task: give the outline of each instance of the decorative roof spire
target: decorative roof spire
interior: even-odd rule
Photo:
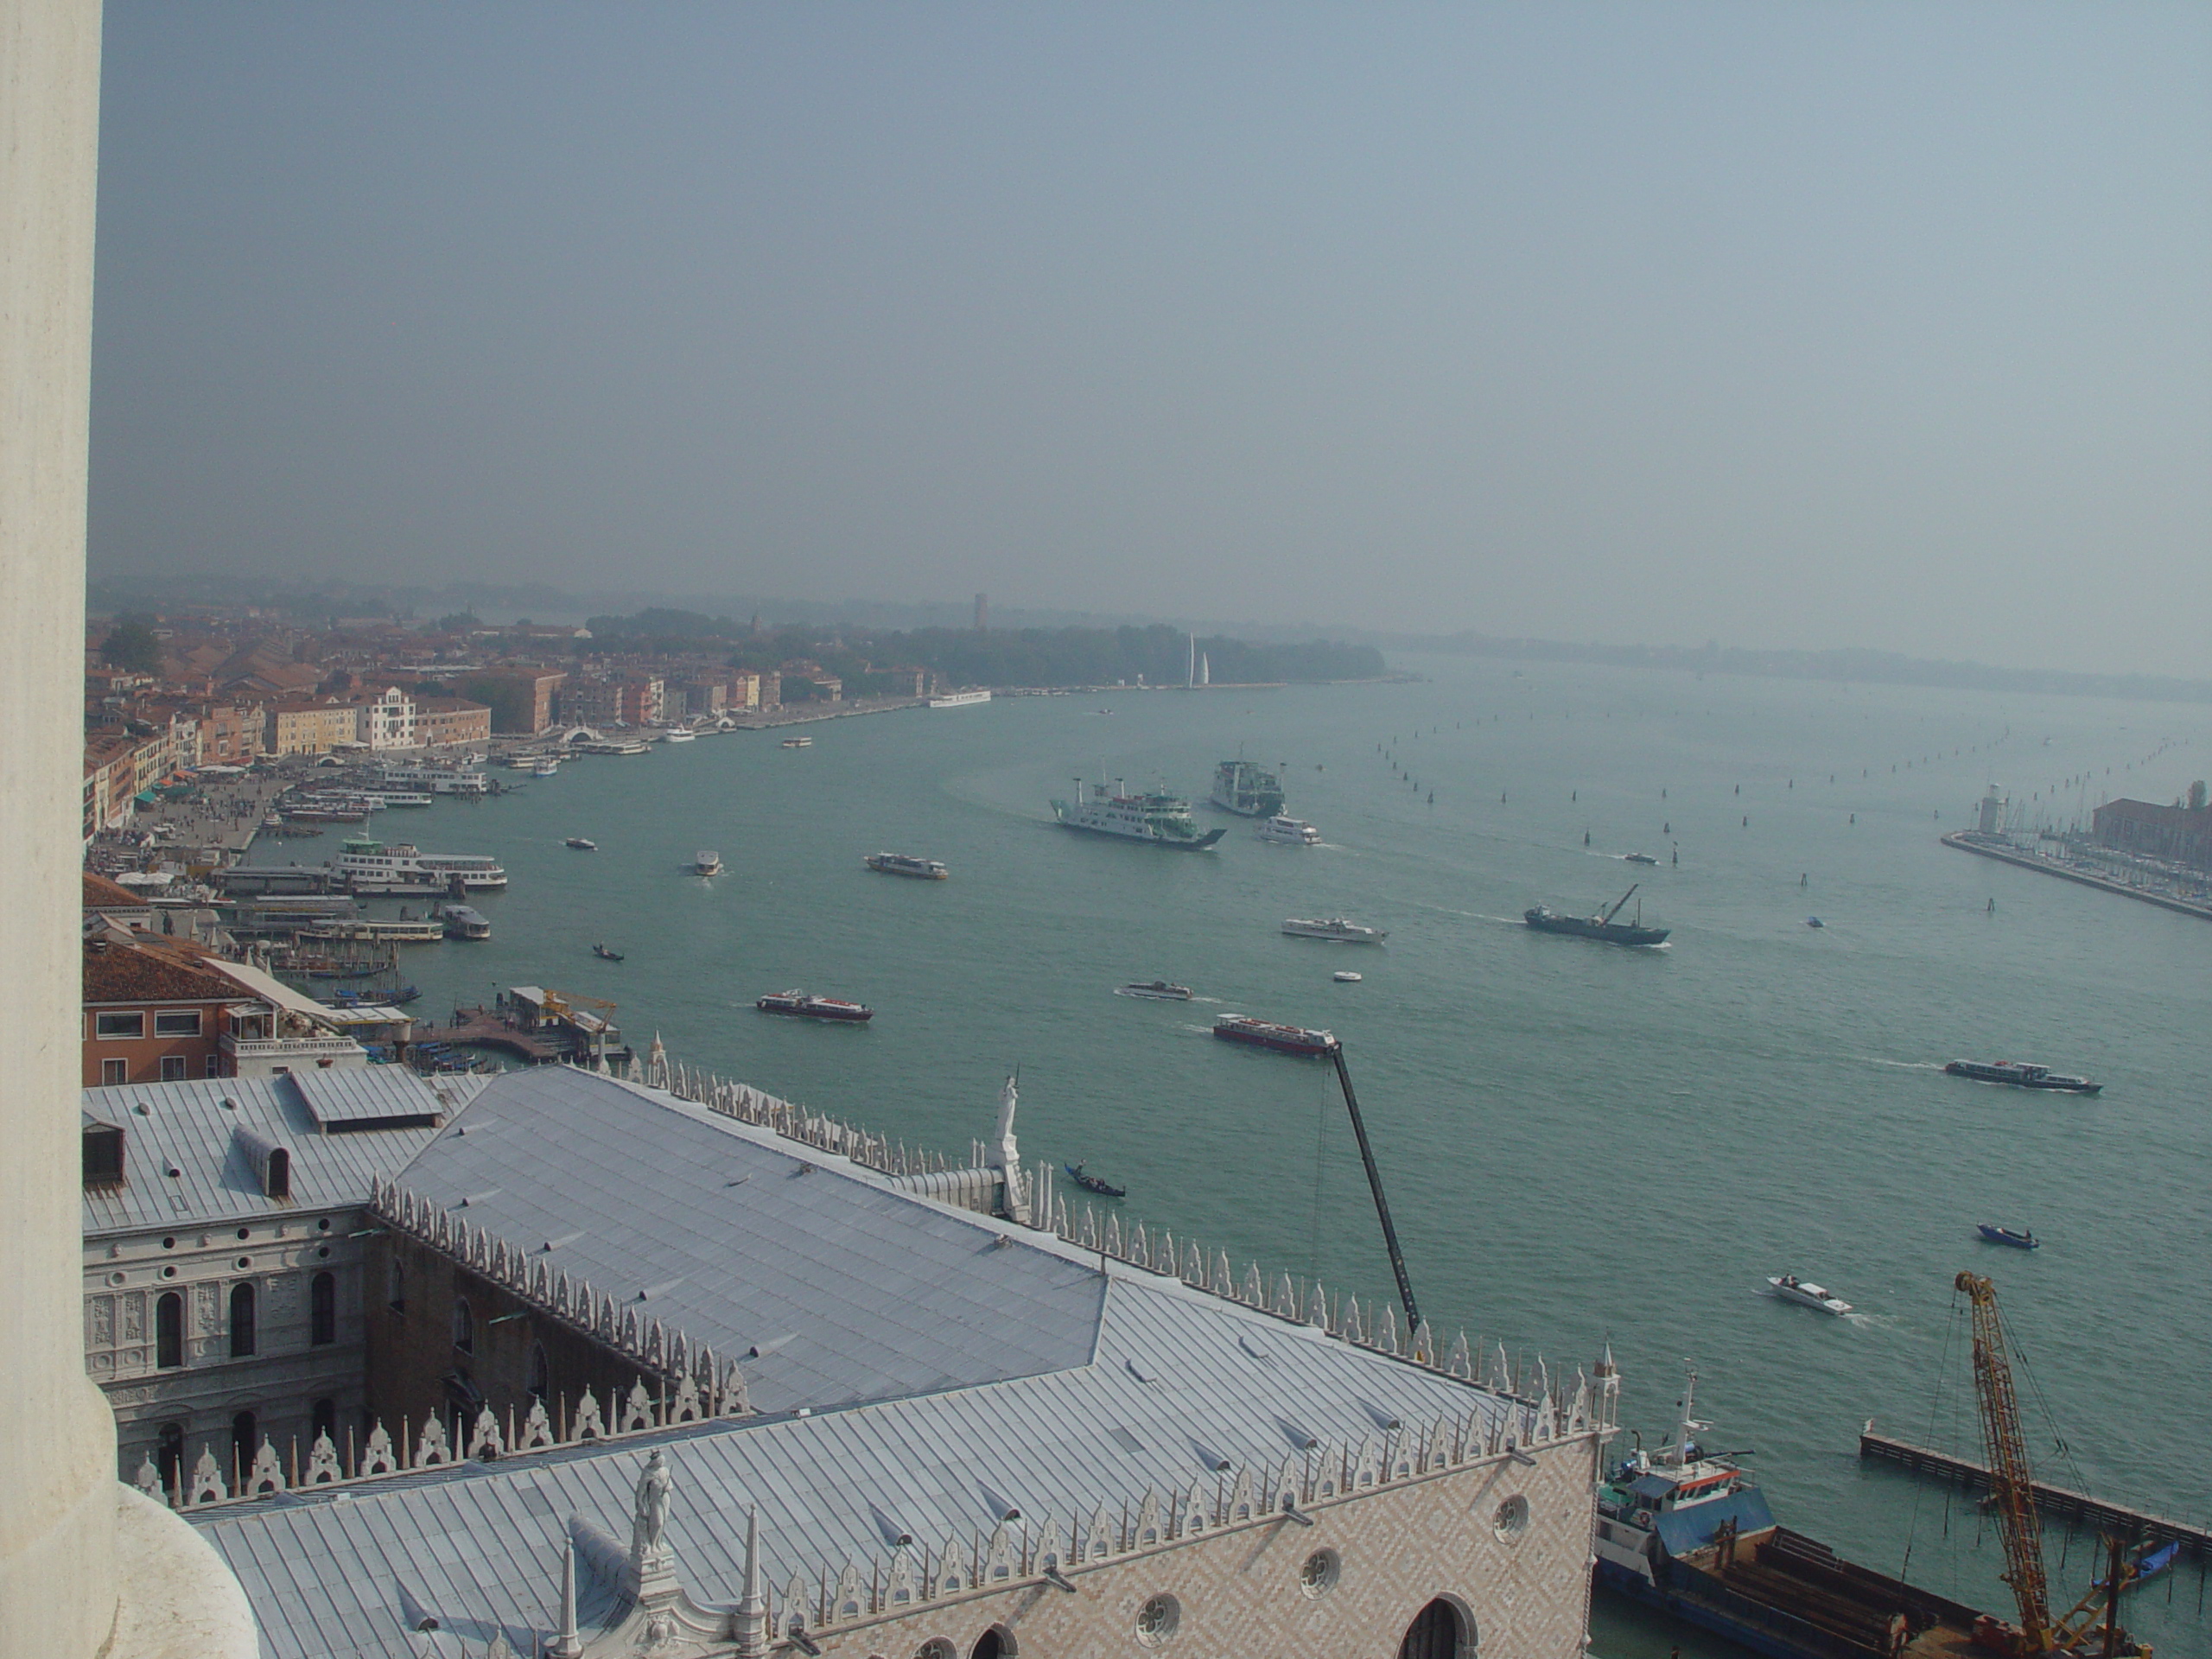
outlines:
[[[578,1627],[574,1533],[563,1532],[560,1631],[545,1650],[547,1659],[581,1659],[582,1646]]]
[[[757,1504],[748,1505],[745,1554],[745,1588],[733,1620],[735,1659],[765,1659],[769,1652],[767,1609],[763,1590]]]

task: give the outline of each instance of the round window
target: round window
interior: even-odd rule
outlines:
[[[1173,1637],[1179,1624],[1179,1605],[1173,1595],[1160,1594],[1148,1599],[1139,1610],[1135,1623],[1136,1633],[1141,1643],[1148,1647],[1162,1646]]]
[[[111,1272],[109,1277],[109,1282],[112,1285],[120,1286],[125,1282],[126,1276],[122,1271]]]
[[[914,1659],[958,1659],[957,1650],[950,1641],[942,1637],[927,1640],[918,1650]]]
[[[1508,1498],[1498,1506],[1493,1519],[1493,1530],[1501,1541],[1513,1542],[1527,1530],[1530,1519],[1529,1503],[1524,1496],[1516,1495]]]
[[[251,1256],[241,1256],[236,1260],[235,1265],[238,1269],[243,1270],[250,1268],[251,1260]]]
[[[1341,1558],[1334,1549],[1324,1548],[1314,1552],[1306,1558],[1300,1569],[1300,1582],[1301,1592],[1309,1598],[1319,1598],[1335,1587],[1341,1574]]]
[[[173,1279],[176,1274],[177,1268],[173,1265],[163,1265],[161,1272],[162,1279]]]

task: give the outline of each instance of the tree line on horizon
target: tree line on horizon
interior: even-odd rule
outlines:
[[[768,671],[792,660],[812,660],[845,681],[849,693],[861,695],[898,689],[887,671],[900,667],[925,669],[948,684],[1059,687],[1142,683],[1179,686],[1189,674],[1192,637],[1167,624],[1109,628],[867,630],[789,624],[756,632],[749,623],[691,612],[652,607],[627,615],[588,618],[591,650],[667,652],[724,649],[733,667]],[[1223,683],[1321,683],[1379,678],[1389,671],[1380,649],[1321,639],[1278,645],[1215,635],[1196,640],[1214,682]]]

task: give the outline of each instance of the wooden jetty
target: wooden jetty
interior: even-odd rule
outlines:
[[[480,1007],[455,1010],[462,1017],[451,1025],[417,1027],[414,1034],[415,1044],[433,1043],[484,1047],[503,1051],[533,1065],[551,1064],[574,1057],[588,1058],[571,1034],[556,1030],[535,1031],[524,1029],[502,1013]]]
[[[2212,1529],[2133,1510],[2066,1488],[2037,1481],[2034,1490],[2039,1509],[2075,1522],[2136,1536],[2154,1546],[2174,1541],[2201,1559],[2212,1552]],[[1993,1483],[1986,1465],[1874,1433],[1871,1421],[1859,1436],[1859,1457],[1893,1463],[1915,1472],[1931,1476],[1975,1490],[1987,1491]]]

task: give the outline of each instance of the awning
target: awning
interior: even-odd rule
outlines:
[[[257,968],[212,957],[201,959],[200,965],[209,970],[218,972],[285,1012],[302,1016],[327,1026],[328,1008]]]

